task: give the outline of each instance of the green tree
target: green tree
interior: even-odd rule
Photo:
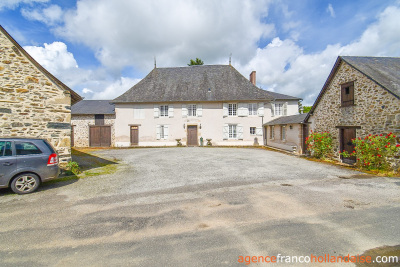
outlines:
[[[311,110],[312,106],[303,106],[303,113],[307,113]]]
[[[197,58],[195,59],[197,60],[190,59],[190,64],[189,62],[188,66],[197,65],[203,65],[204,63],[201,59]]]

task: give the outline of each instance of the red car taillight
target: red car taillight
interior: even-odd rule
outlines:
[[[48,159],[47,166],[57,165],[58,163],[57,155],[58,154],[54,153],[50,155]]]

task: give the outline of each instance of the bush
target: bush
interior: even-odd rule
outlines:
[[[330,133],[328,132],[322,132],[320,133],[311,131],[310,135],[306,138],[307,150],[309,150],[312,156],[316,158],[327,158],[332,156],[332,138]]]
[[[69,161],[66,167],[67,167],[69,171],[70,171],[74,174],[77,175],[81,173],[81,171],[78,163],[73,161]]]
[[[397,143],[395,134],[390,133],[386,135],[382,134],[378,135],[369,135],[364,138],[360,138],[352,139],[353,144],[355,144],[354,150],[351,154],[344,151],[340,153],[344,157],[356,156],[356,166],[363,169],[372,170],[382,170],[387,171],[391,170],[391,160],[393,160],[395,156],[399,154],[400,150],[400,144]]]

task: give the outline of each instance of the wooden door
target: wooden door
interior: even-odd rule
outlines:
[[[111,145],[111,126],[89,126],[89,142],[91,147],[110,147]]]
[[[346,150],[350,155],[354,150],[355,145],[352,143],[352,139],[356,138],[356,129],[354,128],[345,128],[341,129],[341,151]],[[351,164],[356,162],[356,157],[353,156],[349,158],[344,158],[342,157],[343,162],[346,163]]]
[[[307,124],[302,124],[302,138],[303,136],[302,141],[302,154],[307,154],[307,147],[306,142],[305,144],[307,138],[309,134],[309,128]]]
[[[134,145],[138,145],[139,141],[138,126],[131,126],[130,141],[132,146]]]
[[[187,135],[188,133],[187,140],[187,145],[190,146],[198,146],[197,130],[197,126],[188,126],[187,129]]]

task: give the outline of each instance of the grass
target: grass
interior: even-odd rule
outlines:
[[[102,149],[97,149],[87,148],[77,149],[73,148],[72,151],[72,160],[78,163],[82,173],[76,175],[67,170],[63,172],[65,173],[58,181],[65,179],[81,179],[87,177],[97,176],[101,175],[112,174],[116,172],[118,164],[118,160],[114,158],[112,160],[100,157],[97,155],[92,154],[92,152],[97,151]]]

